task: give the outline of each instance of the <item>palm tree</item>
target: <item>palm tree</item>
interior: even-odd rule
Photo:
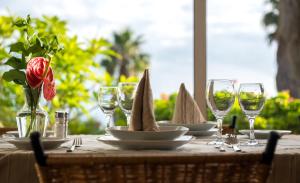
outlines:
[[[300,98],[300,33],[300,0],[269,0],[269,4],[271,5],[272,9],[271,11],[265,14],[263,21],[266,27],[275,28],[275,30],[270,32],[268,36],[270,41],[270,42],[275,41],[278,43],[277,56],[277,64],[278,66],[276,78],[277,89],[280,91],[285,90],[289,90],[291,95],[296,98]]]
[[[101,64],[112,77],[113,75],[115,79],[119,79],[122,75],[127,77],[131,76],[135,76],[142,72],[146,68],[148,67],[149,63],[149,55],[141,51],[141,45],[143,44],[142,35],[134,36],[133,31],[127,28],[119,32],[113,32],[112,48],[115,52],[119,54],[119,57],[114,57],[106,58],[101,60]]]

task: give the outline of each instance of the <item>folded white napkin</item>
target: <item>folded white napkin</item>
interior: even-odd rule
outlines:
[[[186,89],[184,84],[182,83],[180,87],[178,95],[176,101],[175,108],[173,116],[172,123],[183,123],[187,124],[200,123],[205,121],[205,119],[200,110],[196,102]]]

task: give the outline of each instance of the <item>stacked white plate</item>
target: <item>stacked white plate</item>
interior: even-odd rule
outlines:
[[[18,131],[8,131],[7,130],[6,135],[18,138],[19,136],[19,135]],[[46,137],[49,137],[54,136],[54,131],[46,131]]]
[[[52,137],[46,137],[41,139],[41,142],[43,146],[43,148],[47,150],[54,149],[58,148],[60,145],[70,140],[71,139],[64,139]],[[14,145],[16,148],[24,150],[31,150],[32,148],[31,143],[29,138],[7,138],[2,140]]]
[[[180,123],[176,124],[172,123],[169,121],[160,121],[159,124],[161,126],[171,127],[179,126],[183,126],[189,129],[189,130],[187,133],[187,135],[191,135],[201,137],[208,137],[214,135],[217,131],[217,129],[215,129],[216,123],[216,122],[209,121],[197,124],[184,124]]]
[[[106,132],[112,136],[102,136],[97,138],[97,140],[110,145],[123,149],[153,149],[166,150],[175,149],[191,141],[193,137],[191,136],[185,136],[189,129],[185,127],[181,126],[173,126],[159,127],[159,131],[129,131],[127,127],[119,126],[114,127],[106,128]]]

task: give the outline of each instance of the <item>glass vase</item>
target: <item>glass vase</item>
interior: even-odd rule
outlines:
[[[40,103],[41,87],[34,89],[28,87],[24,87],[25,100],[24,104],[22,108],[17,114],[16,118],[18,130],[18,133],[20,138],[25,137],[29,137],[30,133],[34,131],[39,131],[43,138],[44,137],[46,136],[46,130],[48,123],[48,115],[46,111],[40,106]]]

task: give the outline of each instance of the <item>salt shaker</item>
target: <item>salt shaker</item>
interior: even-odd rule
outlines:
[[[63,111],[56,111],[55,114],[55,137],[59,138],[63,138],[63,139],[67,137],[68,123],[68,113]]]
[[[69,117],[69,113],[67,112],[65,112],[65,116],[64,120],[65,124],[65,131],[64,129],[65,138],[67,138],[68,134],[68,129]]]

